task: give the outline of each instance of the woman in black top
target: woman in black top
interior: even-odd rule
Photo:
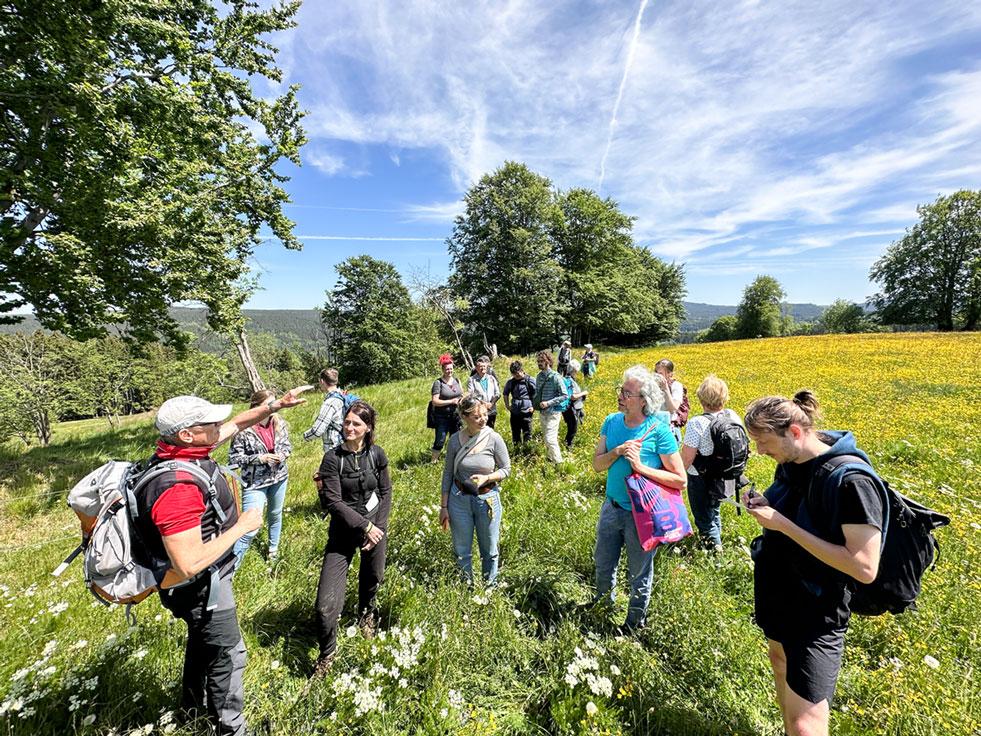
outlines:
[[[883,499],[872,467],[828,476],[825,469],[839,457],[868,464],[868,457],[857,448],[851,432],[814,430],[819,407],[816,397],[805,389],[791,398],[767,397],[753,402],[746,410],[745,426],[759,453],[770,456],[778,462],[773,483],[762,497],[748,492],[742,496],[750,514],[765,528],[762,536],[753,541],[755,618],[768,640],[769,655],[786,732],[792,736],[828,734],[830,705],[838,676],[850,614],[849,604],[855,583],[872,583],[878,572],[884,518]]]
[[[387,458],[381,447],[373,444],[376,419],[375,409],[359,399],[350,406],[343,420],[343,443],[325,454],[318,472],[321,505],[330,515],[328,537],[318,588],[316,606],[320,652],[312,678],[320,677],[327,672],[334,657],[338,619],[344,604],[347,571],[355,552],[360,549],[361,559],[359,574],[359,625],[364,636],[371,639],[377,622],[377,613],[374,603],[375,596],[383,580],[387,537],[386,532],[391,507],[392,489]]]

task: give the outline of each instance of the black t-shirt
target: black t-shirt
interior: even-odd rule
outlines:
[[[845,626],[850,616],[849,605],[854,579],[822,562],[788,537],[779,532],[765,531],[762,551],[756,561],[754,580],[757,622],[769,638],[780,641],[818,634]],[[847,472],[838,488],[812,488],[812,479],[818,467],[828,459],[820,456],[802,464],[788,463],[778,466],[775,483],[783,483],[787,489],[786,496],[770,498],[772,504],[783,514],[817,536],[833,544],[844,545],[845,539],[841,526],[846,524],[869,525],[881,530],[885,522],[880,491],[868,475],[858,472]]]

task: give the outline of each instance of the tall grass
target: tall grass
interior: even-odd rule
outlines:
[[[649,628],[633,639],[616,636],[615,626],[624,619],[623,594],[614,610],[592,607],[592,548],[604,481],[588,463],[602,418],[615,408],[614,388],[624,367],[666,356],[656,349],[607,356],[588,388],[587,419],[571,456],[558,468],[546,464],[542,447],[513,457],[513,476],[504,484],[501,586],[492,592],[467,588],[457,580],[449,536],[437,527],[440,467],[427,463],[432,434],[423,427],[429,380],[414,380],[358,390],[381,412],[379,440],[394,464],[395,493],[387,574],[380,596],[384,636],[367,642],[351,629],[357,589],[352,571],[335,669],[304,698],[300,694],[317,653],[312,607],[326,531],[309,478],[321,459],[319,442],[303,443],[300,435],[315,415],[317,400],[286,414],[295,442],[280,562],[274,569],[265,564],[262,532],[235,579],[240,619],[249,652],[246,686],[248,720],[259,733],[390,734],[766,734],[780,731],[762,635],[752,623],[752,570],[745,545],[758,531],[754,521],[723,507],[724,555],[707,557],[689,540],[658,553]],[[886,335],[782,339],[673,347],[670,354],[698,412],[694,389],[705,374],[714,371],[729,383],[737,412],[757,396],[813,387],[824,403],[827,428],[852,428],[884,477],[901,490],[954,517],[953,525],[939,533],[944,553],[915,614],[853,620],[831,720],[839,734],[971,734],[979,728],[978,652],[981,530],[981,417],[976,388],[981,342],[977,335]],[[178,700],[184,630],[153,598],[138,607],[139,625],[129,629],[119,609],[103,609],[83,589],[78,565],[61,580],[48,573],[74,544],[75,520],[64,504],[66,491],[82,474],[107,459],[145,457],[155,440],[150,417],[137,417],[112,430],[97,422],[60,425],[51,447],[25,449],[9,443],[0,449],[0,652],[0,727],[11,733],[183,732],[170,712]],[[764,487],[772,476],[773,462],[753,456],[748,474]]]

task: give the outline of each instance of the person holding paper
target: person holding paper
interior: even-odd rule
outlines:
[[[311,680],[323,677],[329,670],[335,656],[337,623],[344,604],[347,573],[355,552],[360,551],[358,625],[366,639],[373,637],[378,620],[375,598],[384,576],[388,521],[391,509],[392,489],[388,459],[383,449],[374,442],[377,413],[367,402],[359,400],[352,403],[343,419],[343,443],[325,453],[315,480],[318,484],[321,506],[331,515],[317,595],[316,607],[320,652]]]

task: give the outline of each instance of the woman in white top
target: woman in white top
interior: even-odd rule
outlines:
[[[674,363],[668,359],[661,359],[655,365],[654,373],[664,396],[664,400],[659,410],[667,412],[670,416],[669,420],[672,432],[680,446],[682,437],[681,428],[686,423],[679,418],[678,411],[684,401],[684,387],[682,383],[674,379]]]
[[[689,418],[682,449],[682,461],[688,473],[688,497],[695,523],[703,540],[717,552],[722,549],[720,504],[722,499],[734,492],[735,481],[707,478],[696,469],[698,455],[705,457],[712,455],[714,448],[710,429],[714,420],[721,415],[728,420],[742,425],[742,420],[733,410],[724,408],[729,396],[727,384],[716,376],[711,374],[703,380],[696,393],[705,413]]]

